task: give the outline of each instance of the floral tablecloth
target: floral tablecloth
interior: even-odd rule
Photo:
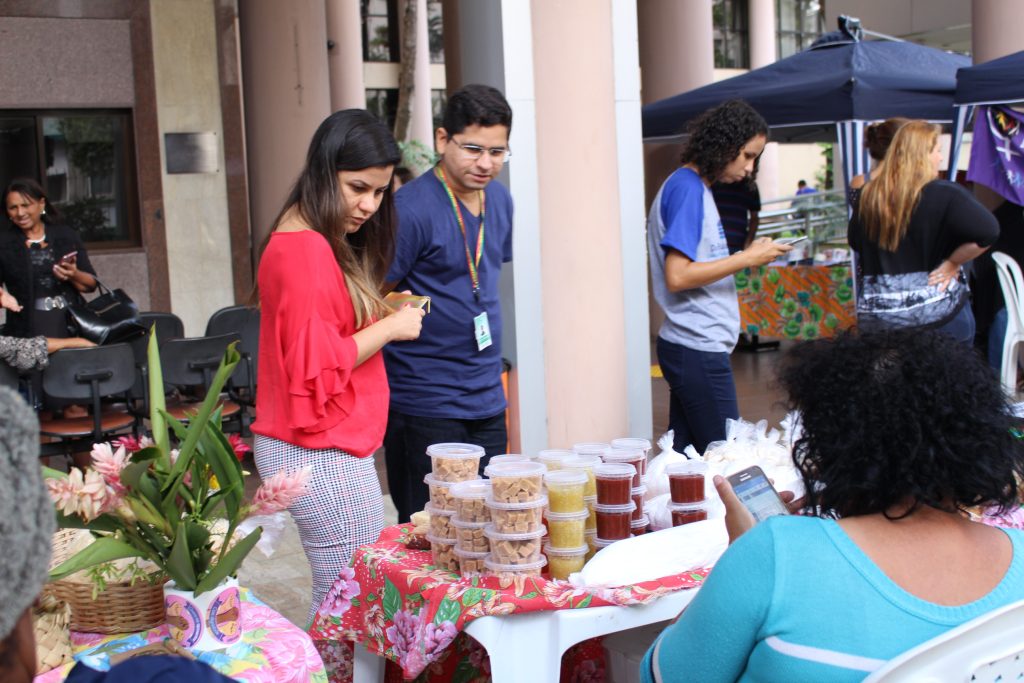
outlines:
[[[281,615],[264,604],[244,588],[239,591],[243,601],[240,614],[242,633],[241,639],[225,649],[202,653],[194,652],[198,658],[226,676],[249,683],[326,683],[327,677],[324,665],[309,636]],[[119,635],[105,635],[72,632],[71,636],[75,659],[97,670],[106,670],[110,668],[109,656],[161,641],[170,636],[167,627],[161,626],[145,632]],[[34,683],[57,683],[66,677],[73,664],[68,664],[34,678]]]
[[[351,641],[364,643],[370,651],[398,662],[406,679],[423,674],[444,674],[439,680],[473,681],[486,676],[483,648],[463,634],[457,641],[456,637],[472,618],[534,611],[648,603],[667,593],[699,586],[708,570],[688,572],[636,585],[612,589],[579,588],[567,582],[536,577],[466,577],[433,567],[429,550],[415,549],[410,524],[385,528],[378,542],[361,548],[354,555],[352,566],[342,572],[321,607],[310,633],[325,662],[331,681],[346,681],[351,674]],[[455,650],[460,657],[447,658],[449,650]]]
[[[854,325],[856,321],[852,275],[852,269],[847,265],[830,266],[765,266],[745,269],[735,275],[741,319],[741,332],[768,337],[802,340],[833,336],[840,330]]]

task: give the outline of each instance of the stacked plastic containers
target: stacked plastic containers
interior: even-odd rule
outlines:
[[[459,529],[454,522],[456,514],[456,501],[453,490],[460,482],[480,481],[478,472],[480,460],[484,453],[483,448],[472,444],[454,443],[442,443],[429,446],[426,453],[432,459],[432,472],[423,479],[429,488],[430,500],[425,509],[430,515],[430,528],[427,538],[430,543],[434,566],[460,572],[460,559],[456,553]]]
[[[650,441],[644,438],[625,437],[615,439],[611,441],[612,452],[609,457],[604,458],[606,462],[627,462],[634,465],[639,476],[634,478],[631,489],[631,497],[635,504],[631,526],[631,532],[633,536],[646,533],[649,523],[649,519],[646,513],[645,499],[647,488],[645,483],[647,462],[651,447]],[[635,457],[638,451],[641,457]]]
[[[542,540],[546,532],[543,522],[543,514],[549,498],[544,494],[544,475],[547,467],[540,463],[527,460],[489,464],[484,472],[491,484],[490,496],[484,500],[492,521],[484,527],[483,533],[489,541],[490,552],[483,562],[489,573],[504,575],[539,575],[546,562],[542,549]]]
[[[585,530],[589,512],[585,502],[585,494],[588,482],[588,476],[585,470],[571,468],[566,465],[576,458],[563,459],[561,469],[547,472],[544,477],[548,498],[548,508],[545,512],[549,534],[548,543],[545,547],[551,577],[557,579],[567,579],[570,573],[581,571],[590,548],[586,541]]]
[[[484,531],[491,521],[490,509],[486,505],[486,500],[490,497],[492,485],[489,480],[477,479],[454,483],[449,490],[454,502],[454,516],[451,520],[454,530],[456,541],[454,553],[458,561],[460,575],[469,575],[485,573],[484,563],[490,552],[490,542]]]
[[[665,469],[669,480],[671,502],[669,506],[673,526],[677,526],[707,519],[708,511],[705,496],[706,476],[708,468],[706,463],[696,460],[687,461],[671,464]]]
[[[596,455],[583,454],[565,458],[561,463],[563,471],[575,471],[583,473],[587,478],[584,485],[583,496],[584,503],[587,514],[584,519],[584,538],[589,550],[585,559],[589,560],[595,552],[594,540],[596,539],[596,517],[594,510],[597,501],[596,490],[596,481],[594,475],[594,467],[602,463],[600,456]]]

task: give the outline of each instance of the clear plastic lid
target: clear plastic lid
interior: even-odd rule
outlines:
[[[457,539],[451,539],[441,538],[434,536],[428,533],[426,537],[429,542],[434,543],[441,545],[455,546],[457,542]]]
[[[562,557],[568,557],[584,555],[590,551],[589,544],[587,544],[573,548],[552,548],[549,544],[545,544],[544,549],[544,554],[546,555]]]
[[[537,539],[543,537],[547,532],[546,527],[541,526],[536,530],[531,532],[513,533],[504,533],[497,531],[493,524],[488,524],[484,529],[484,534],[490,539],[496,541],[520,541]]]
[[[424,482],[429,486],[435,486],[447,488],[453,487],[459,484],[470,483],[477,483],[483,480],[478,476],[471,479],[459,482],[451,482],[438,479],[429,472],[424,478]]]
[[[706,474],[708,467],[707,463],[703,461],[693,459],[669,464],[665,469],[666,475],[670,476],[673,474]]]
[[[426,454],[431,457],[439,457],[453,459],[465,459],[482,457],[485,453],[483,448],[474,444],[458,443],[440,443],[427,446]]]
[[[574,455],[562,461],[562,468],[567,469],[588,470],[603,462],[599,455],[585,455]]]
[[[614,439],[610,443],[612,449],[621,450],[634,450],[638,449],[646,452],[651,450],[651,443],[647,438],[633,437],[623,437]]]
[[[645,514],[644,516],[639,519],[631,521],[631,528],[646,528],[650,523],[649,517]]]
[[[706,499],[701,501],[689,503],[677,503],[669,502],[668,509],[672,512],[683,512],[703,510],[708,509],[710,501]]]
[[[475,499],[488,497],[491,492],[492,485],[490,481],[482,479],[476,479],[453,483],[443,482],[439,484],[450,486],[449,494],[456,498],[466,499],[470,498]]]
[[[490,524],[490,521],[480,522],[470,522],[464,521],[456,517],[454,517],[451,521],[452,526],[462,529],[474,529],[483,528]]]
[[[542,450],[538,453],[537,460],[553,469],[561,468],[561,462],[576,455],[571,450],[557,449],[548,449]]]
[[[607,505],[599,504],[595,505],[595,512],[599,514],[612,514],[631,513],[636,510],[636,505],[634,501],[630,500],[630,502],[626,504],[616,505]]]
[[[578,455],[595,455],[602,456],[611,450],[610,444],[602,442],[583,442],[574,444],[571,450]]]
[[[484,471],[484,475],[492,479],[499,478],[521,478],[541,476],[548,470],[543,463],[531,461],[520,461],[495,464],[489,464]]]
[[[545,484],[551,487],[570,486],[586,484],[588,477],[586,472],[581,470],[567,469],[563,469],[552,472],[545,473],[544,480]]]
[[[490,551],[468,551],[456,546],[454,550],[455,555],[461,559],[482,559],[487,557],[490,555]]]
[[[614,539],[612,540],[604,539],[595,536],[593,540],[593,544],[596,549],[599,550],[612,544],[620,540],[626,540],[624,539]]]
[[[544,515],[549,522],[555,522],[572,521],[585,519],[590,515],[589,510],[583,509],[584,510],[573,512],[553,512],[549,510],[545,510]]]
[[[630,463],[644,460],[645,454],[643,450],[637,449],[611,449],[602,456],[605,463]]]
[[[546,495],[542,495],[536,500],[525,502],[502,502],[496,501],[489,497],[485,500],[485,505],[490,508],[501,510],[521,510],[532,509],[540,507],[545,507],[548,503],[548,499]]]
[[[428,501],[423,509],[433,517],[451,517],[455,515],[455,510],[446,510],[437,508]]]
[[[539,559],[533,562],[529,563],[510,565],[496,562],[490,557],[484,558],[484,563],[489,571],[496,574],[505,573],[522,574],[541,570],[547,563],[547,558],[542,554]]]
[[[488,464],[500,464],[510,462],[531,462],[534,460],[530,456],[522,454],[501,454],[492,456],[488,461]]]
[[[602,463],[594,466],[594,473],[596,478],[603,479],[632,479],[636,474],[636,470],[633,466],[626,463]]]
[[[631,488],[631,496],[644,495],[647,493],[648,487],[644,484],[640,485],[642,486]]]

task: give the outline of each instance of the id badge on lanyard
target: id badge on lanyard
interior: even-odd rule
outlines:
[[[478,351],[482,351],[492,345],[492,340],[487,311],[485,311],[474,317],[473,321],[474,327],[474,334],[477,345]]]

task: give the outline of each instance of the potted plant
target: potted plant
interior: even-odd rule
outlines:
[[[185,424],[166,413],[161,369],[155,332],[148,343],[150,418],[153,441],[143,441],[138,451],[98,444],[93,453],[93,467],[85,472],[74,467],[69,474],[44,467],[47,485],[56,506],[59,527],[88,529],[96,540],[51,570],[51,580],[59,580],[81,570],[125,558],[149,560],[170,581],[165,588],[165,603],[172,634],[187,647],[222,647],[238,638],[238,591],[235,573],[262,535],[260,525],[236,539],[240,524],[250,515],[270,514],[284,509],[304,493],[309,470],[280,474],[262,484],[251,502],[245,499],[243,470],[230,441],[221,430],[220,392],[241,358],[233,344],[229,345],[199,410]],[[172,433],[179,447],[172,450]]]

